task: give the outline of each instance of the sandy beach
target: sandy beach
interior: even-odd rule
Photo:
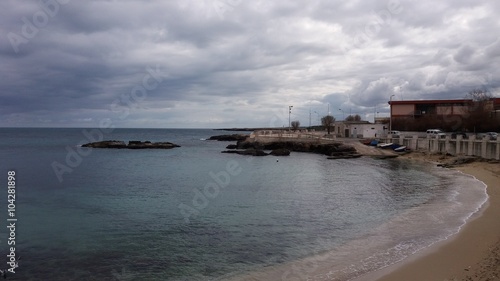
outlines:
[[[475,162],[456,167],[455,169],[475,177],[486,184],[489,200],[477,214],[471,218],[461,231],[449,239],[436,244],[399,263],[356,279],[356,281],[401,281],[422,280],[451,281],[474,280],[472,281],[500,280],[500,163]],[[445,162],[449,160],[439,156],[431,156],[419,153],[412,153],[404,157],[420,161]]]

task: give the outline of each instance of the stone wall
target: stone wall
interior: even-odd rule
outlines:
[[[487,159],[493,159],[500,160],[500,139],[496,140],[477,140],[475,136],[471,136],[467,139],[463,139],[460,135],[455,139],[451,139],[449,135],[444,138],[439,139],[435,138],[419,138],[417,135],[410,138],[402,136],[399,138],[392,138],[380,139],[384,142],[390,142],[404,145],[413,150],[427,151],[433,153],[447,153],[456,156],[460,155],[471,156],[475,156]]]

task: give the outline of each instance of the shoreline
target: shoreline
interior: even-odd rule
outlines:
[[[500,211],[500,165],[483,162],[474,162],[453,168],[462,173],[473,177],[485,185],[488,197],[482,204],[460,227],[456,233],[449,236],[444,240],[436,242],[396,263],[360,276],[348,278],[350,274],[347,267],[339,269],[339,265],[329,258],[330,255],[336,256],[336,250],[320,253],[285,264],[276,265],[253,272],[239,274],[223,280],[239,281],[262,280],[306,280],[313,281],[338,279],[354,281],[375,281],[427,280],[446,281],[473,280],[498,280],[496,279],[476,279],[475,276],[495,276],[494,268],[500,259],[500,223],[496,216]],[[455,157],[443,157],[439,155],[430,155],[417,152],[413,152],[400,157],[401,159],[434,165],[452,160],[456,160]],[[490,206],[492,202],[491,190],[494,186],[496,191],[496,202],[494,211]],[[493,249],[496,244],[496,256],[491,257],[488,250]],[[493,222],[497,227],[490,232],[489,226]],[[457,240],[467,232],[466,240]],[[481,222],[481,227],[472,225],[477,221]],[[364,245],[356,245],[357,249],[362,249]],[[452,251],[447,249],[448,245],[452,245]],[[485,217],[489,217],[489,221],[484,221]],[[482,233],[489,233],[486,237]],[[478,247],[477,243],[483,244]],[[435,255],[433,259],[428,258]]]
[[[400,262],[379,270],[354,279],[353,281],[385,281],[416,280],[456,281],[467,280],[475,281],[484,280],[500,280],[500,221],[498,217],[500,210],[500,165],[496,163],[475,162],[455,167],[454,169],[472,176],[486,184],[487,188],[488,200],[477,213],[470,218],[458,233],[447,239],[439,242]],[[423,161],[436,163],[445,160],[442,156],[420,154],[416,152],[403,157],[412,160]]]

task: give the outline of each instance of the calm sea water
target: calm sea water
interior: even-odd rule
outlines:
[[[263,270],[280,272],[290,266],[277,280],[345,280],[390,264],[457,232],[466,219],[486,200],[485,186],[479,181],[457,172],[403,160],[376,160],[369,158],[342,160],[328,160],[322,155],[295,153],[288,157],[250,157],[220,153],[228,143],[203,140],[224,132],[201,129],[118,129],[103,135],[103,139],[166,141],[177,143],[183,147],[167,150],[142,150],[82,149],[78,145],[88,141],[88,134],[82,129],[23,129],[3,128],[0,132],[0,171],[6,187],[7,171],[15,170],[17,183],[16,212],[16,253],[22,257],[15,274],[8,277],[14,280],[218,280],[251,275]],[[8,251],[6,227],[0,227],[0,249],[6,263]],[[7,226],[7,192],[5,187],[0,205],[1,221]],[[294,266],[303,258],[322,257],[304,267]],[[316,271],[327,263],[328,273]]]

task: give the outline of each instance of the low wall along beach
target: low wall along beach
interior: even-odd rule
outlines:
[[[435,138],[418,138],[418,136],[414,136],[410,138],[402,136],[398,138],[391,138],[381,139],[381,141],[395,143],[406,146],[413,150],[428,151],[426,152],[434,153],[449,154],[455,156],[459,156],[459,155],[480,157],[486,159],[493,159],[500,160],[500,140],[479,140],[472,136],[467,139],[463,139],[460,135],[455,139],[451,139],[450,136],[441,139]]]

